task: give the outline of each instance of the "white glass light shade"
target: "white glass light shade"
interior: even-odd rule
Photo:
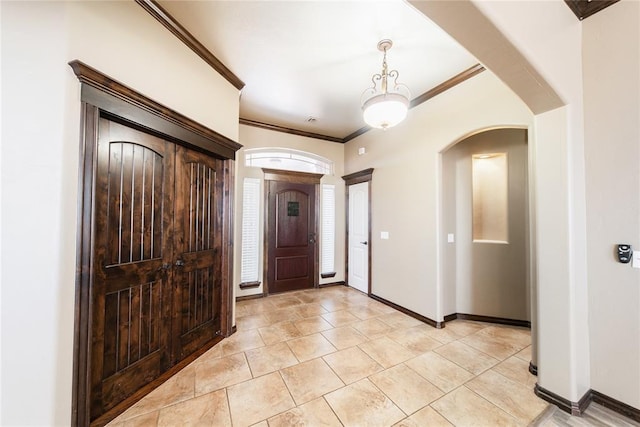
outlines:
[[[363,119],[368,125],[375,128],[385,129],[395,126],[406,118],[409,105],[409,99],[402,95],[391,93],[377,95],[371,98],[366,101],[363,106]]]

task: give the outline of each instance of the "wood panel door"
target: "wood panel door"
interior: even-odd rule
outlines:
[[[268,292],[272,293],[311,288],[315,286],[316,268],[316,184],[293,183],[281,181],[269,181],[268,212]]]
[[[179,146],[176,149],[175,247],[176,260],[174,272],[175,288],[174,327],[174,350],[177,358],[181,359],[201,347],[221,333],[222,279],[221,245],[222,239],[222,203],[223,181],[218,177],[222,175],[223,161]]]
[[[79,61],[72,61],[70,65],[81,83],[81,119],[78,212],[73,378],[72,425],[104,425],[220,340],[232,334],[233,220],[234,154],[242,145],[133,90]],[[213,233],[203,227],[201,204],[192,212],[190,205],[185,208],[185,187],[207,195],[216,207],[211,209]],[[184,249],[184,235],[189,235],[189,217],[198,222],[198,237],[213,236],[213,247],[198,246],[197,250]],[[197,177],[185,185],[181,175],[195,161],[206,174],[215,169],[214,185]],[[177,146],[189,147],[218,160],[200,158],[189,161]],[[194,291],[177,295],[180,281],[190,283],[191,272]],[[206,287],[213,282],[205,276],[215,274],[214,291]],[[203,263],[210,263],[211,268],[205,273]],[[177,149],[182,163],[177,164]]]
[[[94,281],[92,291],[91,414],[102,414],[157,377],[171,365],[170,350],[170,266],[172,262],[172,211],[174,155],[173,145],[163,140],[102,118],[99,123],[95,203]]]
[[[94,282],[91,299],[91,418],[95,419],[116,406],[194,352],[221,338],[222,302],[222,243],[224,200],[224,161],[183,147],[101,117],[99,123],[95,199],[95,213]]]

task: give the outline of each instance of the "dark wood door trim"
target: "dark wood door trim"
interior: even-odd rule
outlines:
[[[264,176],[265,181],[278,181],[305,184],[315,184],[319,185],[323,174],[307,173],[303,172],[269,169],[263,168]]]
[[[372,181],[372,176],[374,169],[370,168],[364,170],[343,176],[342,178],[347,186],[348,186],[364,182]]]
[[[319,174],[282,170],[269,169],[263,168],[264,176],[264,229],[264,234],[263,251],[264,255],[263,262],[263,277],[265,278],[263,288],[263,296],[269,295],[269,284],[267,279],[269,276],[268,263],[270,254],[268,237],[269,233],[270,215],[272,214],[269,209],[269,183],[272,181],[306,184],[313,184],[316,186],[314,206],[315,216],[315,226],[314,233],[318,237],[319,229],[319,207],[320,181],[323,175]],[[314,259],[314,286],[316,289],[319,285],[318,271],[319,273],[319,251],[316,247]]]
[[[89,425],[90,407],[90,349],[91,345],[90,336],[91,322],[90,303],[93,286],[93,263],[92,254],[94,243],[94,234],[92,225],[95,166],[97,162],[97,139],[99,116],[98,107],[82,102],[81,119],[82,126],[80,138],[80,152],[78,181],[79,197],[77,207],[78,226],[76,244],[75,316],[74,331],[74,363],[72,389],[72,425],[80,426]]]
[[[121,120],[129,121],[143,127],[146,132],[156,135],[182,145],[227,159],[235,159],[235,153],[242,145],[211,129],[149,98],[80,61],[74,60],[69,63],[74,72],[81,83],[81,100],[121,118]]]
[[[221,332],[224,337],[228,337],[236,331],[233,322],[233,308],[235,303],[232,286],[233,282],[233,261],[234,242],[233,238],[234,230],[234,216],[233,212],[235,191],[235,165],[233,160],[224,160],[223,171],[225,175],[223,194],[222,247],[222,276],[223,284],[222,288],[223,314],[221,320]]]
[[[371,201],[372,197],[371,190],[371,182],[374,169],[371,168],[346,175],[342,177],[346,184],[345,199],[345,281],[347,285],[349,285],[348,281],[349,251],[349,187],[356,184],[368,182],[368,269],[368,294],[371,295],[372,271],[372,232],[371,209]]]
[[[82,84],[81,97],[81,125],[79,143],[79,158],[77,219],[75,300],[74,311],[74,352],[72,400],[72,426],[88,426],[91,421],[91,310],[94,265],[93,254],[95,244],[94,223],[94,193],[96,182],[97,160],[98,124],[101,115],[170,141],[223,159],[225,176],[223,202],[222,290],[223,314],[221,321],[222,334],[228,336],[233,332],[232,321],[233,294],[231,288],[233,269],[233,186],[235,153],[241,145],[142,95],[78,61],[69,63]],[[147,388],[133,395],[130,401],[118,406],[108,414],[94,421],[97,425],[105,423],[172,375],[202,353],[203,349],[175,365]]]

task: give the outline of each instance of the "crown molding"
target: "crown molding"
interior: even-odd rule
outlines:
[[[583,20],[588,17],[619,1],[620,0],[564,0],[567,5],[573,12],[579,20]]]
[[[344,143],[344,139],[342,138],[304,131],[282,126],[241,118],[240,117],[239,123],[244,125],[270,130],[290,134],[333,142],[340,143]]]
[[[181,41],[215,70],[230,83],[240,91],[246,84],[238,77],[217,58],[188,31],[170,14],[163,8],[159,4],[156,0],[135,0],[139,5],[177,37]]]
[[[448,90],[469,79],[485,71],[485,67],[480,64],[476,64],[433,88],[415,98],[411,101],[410,108],[413,108]]]
[[[367,125],[360,128],[348,135],[342,139],[342,143],[345,143],[367,132],[373,128]]]
[[[301,136],[324,140],[343,144],[373,129],[369,126],[364,126],[351,133],[343,138],[308,132],[282,126],[271,124],[240,118],[240,124]],[[467,80],[485,71],[485,67],[480,64],[476,64],[433,88],[413,99],[410,104],[411,109],[450,89]]]
[[[199,56],[230,83],[239,90],[246,85],[190,33],[169,13],[155,0],[135,0],[138,4],[170,31],[188,47]],[[238,123],[269,130],[343,144],[373,129],[369,126],[364,126],[342,138],[300,130],[283,126],[243,118],[240,118]],[[481,65],[477,64],[415,98],[410,102],[410,108],[414,108],[437,95],[478,74],[486,69]],[[602,0],[602,2],[612,3],[620,0]],[[577,2],[581,0],[564,0],[568,3]]]

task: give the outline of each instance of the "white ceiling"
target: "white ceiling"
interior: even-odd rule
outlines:
[[[187,1],[163,0],[159,4],[246,84],[241,94],[240,111],[241,118],[334,137],[342,138],[363,127],[360,99],[362,93],[371,83],[371,76],[381,71],[382,53],[376,49],[379,39],[390,38],[394,44],[387,57],[389,68],[399,70],[399,81],[408,86],[414,98],[479,62],[439,28],[409,4],[400,0],[370,1]],[[310,117],[317,119],[312,124],[306,120]]]

